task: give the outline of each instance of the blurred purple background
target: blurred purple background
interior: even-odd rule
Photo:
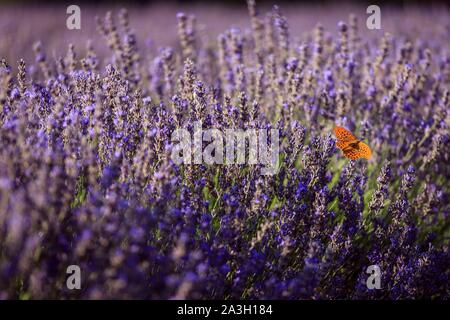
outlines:
[[[32,44],[40,39],[50,57],[62,55],[66,50],[69,43],[75,44],[78,52],[83,55],[87,39],[93,39],[95,49],[99,52],[106,52],[106,45],[100,38],[96,29],[95,16],[104,16],[107,11],[117,11],[123,7],[129,9],[132,28],[136,31],[139,47],[151,51],[163,46],[177,47],[176,26],[176,13],[181,11],[195,14],[203,37],[214,42],[218,34],[231,27],[249,29],[250,25],[245,1],[235,2],[226,5],[219,2],[200,2],[188,3],[184,1],[148,3],[144,5],[138,2],[126,3],[117,2],[109,3],[104,2],[94,5],[82,1],[78,3],[81,8],[81,30],[67,30],[66,25],[66,9],[68,5],[77,3],[53,3],[37,4],[31,1],[13,3],[0,1],[0,56],[5,57],[13,63],[20,58],[33,59]],[[269,11],[273,4],[279,4],[283,13],[287,16],[291,34],[298,42],[311,33],[316,23],[321,23],[327,32],[336,33],[338,21],[348,19],[349,14],[353,13],[359,17],[360,32],[366,37],[378,37],[385,32],[395,32],[397,36],[427,39],[430,34],[437,35],[443,39],[448,38],[450,28],[449,9],[444,3],[430,3],[420,6],[408,3],[381,4],[382,30],[369,30],[365,27],[367,3],[343,3],[323,2],[319,4],[311,4],[307,2],[291,3],[266,1],[258,5],[262,13]]]

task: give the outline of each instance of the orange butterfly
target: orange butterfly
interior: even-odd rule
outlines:
[[[371,150],[369,146],[363,142],[357,139],[351,132],[344,128],[339,126],[336,126],[333,131],[337,139],[336,146],[342,150],[344,154],[344,156],[352,160],[357,160],[355,159],[363,158],[370,159],[372,154]]]

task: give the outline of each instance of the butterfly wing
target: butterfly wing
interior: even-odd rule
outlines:
[[[352,148],[348,148],[344,150],[343,149],[344,156],[352,160],[356,160],[360,158],[360,154],[359,153],[356,149]]]
[[[339,140],[337,141],[336,142],[336,146],[341,149],[343,150],[344,149],[348,148],[348,147],[350,143],[349,141]]]
[[[358,139],[348,130],[342,127],[338,126],[336,126],[333,130],[336,137],[337,137],[338,141],[348,142],[352,142]]]
[[[369,146],[363,142],[359,142],[358,145],[359,148],[358,153],[361,158],[363,158],[370,159],[372,154],[371,150]]]
[[[371,155],[371,151],[370,147],[366,144],[360,141],[354,146],[350,145],[345,149],[343,149],[344,156],[352,160],[356,160],[360,158],[363,158],[370,159]]]

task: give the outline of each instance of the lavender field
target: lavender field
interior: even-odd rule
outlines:
[[[447,7],[382,8],[382,30],[368,30],[366,6],[255,5],[252,0],[235,7],[198,5],[157,5],[129,8],[81,5],[81,30],[66,29],[66,7],[25,7],[0,4],[0,299],[449,299],[450,253],[450,116],[449,95],[450,73],[450,12]],[[276,175],[263,175],[261,164],[180,164],[173,161],[173,132],[182,127],[192,133],[193,123],[201,121],[204,129],[276,129],[280,136]],[[348,129],[372,149],[371,159],[349,160],[337,146],[333,130],[338,125]],[[72,291],[67,285],[67,267],[77,265],[81,272],[81,287]],[[379,267],[381,288],[368,288],[368,266]]]

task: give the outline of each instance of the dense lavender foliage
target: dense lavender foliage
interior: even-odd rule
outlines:
[[[99,54],[93,41],[82,56],[72,44],[63,58],[53,57],[39,41],[34,45],[35,61],[0,61],[0,299],[80,298],[219,299],[362,299],[449,298],[449,280],[450,112],[448,98],[450,71],[448,40],[442,39],[410,39],[394,33],[368,39],[361,36],[355,15],[338,24],[335,37],[319,25],[301,40],[292,38],[287,19],[278,6],[264,14],[258,13],[252,0],[248,2],[252,30],[227,29],[213,42],[198,34],[194,15],[178,13],[178,43],[174,48],[164,47],[154,56],[143,55],[125,10],[97,19],[99,38],[103,37],[111,50],[109,55]],[[171,132],[201,119],[205,128],[278,128],[282,136],[278,175],[261,175],[259,165],[176,165],[171,159]],[[371,160],[348,161],[336,147],[331,131],[336,124],[345,126],[370,145],[374,154]],[[82,289],[71,291],[66,288],[66,267],[79,264],[82,272]],[[382,271],[381,290],[368,290],[366,267],[377,264]]]

